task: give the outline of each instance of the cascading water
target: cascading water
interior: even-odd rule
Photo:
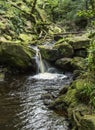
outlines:
[[[44,73],[45,71],[45,66],[42,59],[39,49],[36,47],[34,48],[36,52],[35,62],[36,60],[36,67],[37,65],[36,69],[37,67],[37,73]]]
[[[44,64],[40,51],[37,47],[33,47],[33,48],[36,52],[35,60],[36,62],[36,66],[37,70],[36,68],[37,72],[36,70],[37,74],[31,77],[39,80],[42,79],[47,80],[45,79],[50,80],[63,79],[68,77],[62,74],[58,74],[57,69],[53,67],[52,67],[46,62],[44,63],[46,64]]]

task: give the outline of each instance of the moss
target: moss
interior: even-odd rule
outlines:
[[[87,66],[86,67],[85,60],[85,59],[81,57],[74,57],[71,62],[71,64],[74,70],[85,70]]]
[[[85,35],[81,36],[76,36],[68,39],[68,43],[75,49],[83,49],[89,47],[90,41],[90,39]]]
[[[80,123],[79,129],[77,130],[95,130],[95,115],[86,115],[82,117]]]
[[[67,39],[63,38],[59,40],[54,44],[57,45],[65,42],[66,40]]]
[[[3,43],[0,45],[0,62],[1,64],[5,64],[10,67],[17,68],[19,68],[23,69],[27,68],[31,66],[31,67],[33,66],[32,63],[32,58],[35,54],[35,53],[31,48],[31,50],[26,46],[19,45],[15,44],[11,44]]]
[[[72,46],[69,44],[65,42],[64,43],[56,45],[52,48],[57,49],[61,57],[71,57],[72,56],[74,52]]]
[[[69,105],[73,103],[74,104],[76,104],[77,100],[75,95],[76,93],[76,89],[69,89],[64,98],[64,101]]]
[[[86,69],[85,60],[84,58],[80,57],[75,57],[73,58],[64,58],[58,59],[55,63],[56,65],[65,71],[68,71],[73,72],[74,70],[78,70],[82,71]]]
[[[57,49],[54,49],[50,46],[41,46],[43,45],[39,46],[40,51],[43,58],[49,61],[54,61],[59,57]]]

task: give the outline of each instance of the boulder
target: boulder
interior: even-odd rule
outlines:
[[[74,51],[74,56],[76,56],[86,58],[87,56],[87,49],[78,49]]]
[[[72,71],[73,70],[72,67],[71,63],[72,59],[73,58],[60,58],[62,59],[58,59],[55,63],[57,67],[58,66],[59,67],[65,71]]]
[[[73,70],[85,70],[86,68],[85,59],[81,57],[74,57],[71,62],[71,63]]]
[[[7,43],[1,43],[0,46],[0,64],[6,65],[7,66],[12,69],[13,68],[21,70],[25,70],[29,68],[33,69],[33,70],[35,69],[34,60],[32,59],[35,54],[35,51],[31,49],[26,46],[23,46],[19,44],[20,45],[13,43],[15,44]]]
[[[89,48],[90,40],[87,36],[83,35],[84,36],[76,36],[69,39],[68,38],[68,43],[75,49],[73,50],[80,49],[86,49],[88,46]]]
[[[40,51],[43,58],[49,61],[55,61],[60,58],[65,57],[71,57],[73,54],[73,50],[72,46],[65,42],[64,43],[56,45],[57,44],[50,46],[52,45],[48,46],[50,45],[43,45],[39,46]]]
[[[84,58],[80,57],[76,57],[72,58],[64,58],[58,59],[55,63],[56,65],[65,71],[71,71],[71,72],[75,70],[84,70],[86,66],[85,65]]]
[[[57,60],[59,56],[58,55],[58,50],[53,48],[54,47],[42,45],[40,46],[39,47],[42,57],[46,60],[51,61],[56,61]]]
[[[55,44],[53,48],[56,49],[57,49],[59,58],[64,57],[72,57],[74,53],[72,46],[66,42],[64,42],[60,44],[55,45],[57,44]]]

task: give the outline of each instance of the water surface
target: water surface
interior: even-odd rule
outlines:
[[[44,94],[50,93],[56,95],[57,95],[59,91],[65,84],[69,84],[69,83],[71,79],[69,74],[68,78],[65,76],[63,76],[64,78],[58,75],[58,77],[54,75],[50,74],[49,76],[55,76],[54,78],[50,79],[44,78],[44,75],[45,74],[37,76],[39,75],[33,76],[26,76],[12,77],[2,82],[0,82],[0,130],[68,130],[68,124],[64,117],[62,117],[50,110],[44,104],[44,102],[42,98],[40,97]],[[39,77],[39,76],[40,76],[40,80]],[[42,79],[41,76],[43,77]]]

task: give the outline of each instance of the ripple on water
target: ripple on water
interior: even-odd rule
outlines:
[[[61,117],[46,107],[43,102],[43,99],[41,99],[41,95],[46,93],[49,91],[55,93],[59,91],[63,86],[64,84],[68,84],[70,81],[69,77],[67,80],[67,76],[60,74],[43,73],[38,75],[26,77],[27,78],[16,78],[10,81],[6,81],[6,84],[1,84],[0,87],[0,130],[68,130],[68,124],[65,120],[64,117]]]

